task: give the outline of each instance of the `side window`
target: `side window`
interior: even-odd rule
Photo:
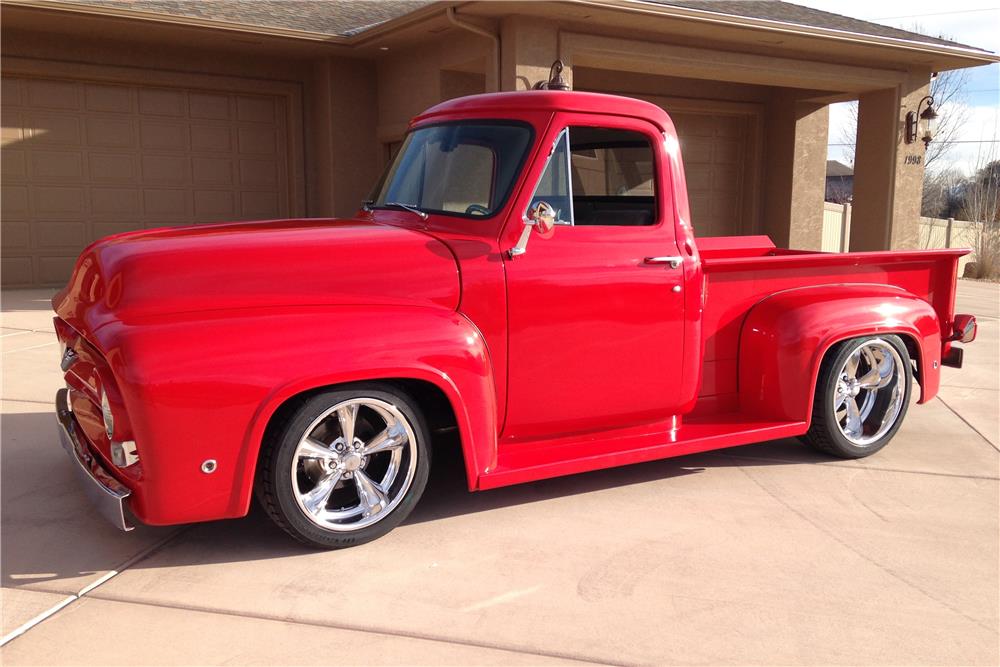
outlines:
[[[647,136],[637,131],[593,127],[573,126],[563,131],[557,140],[531,201],[531,207],[543,200],[557,210],[559,224],[583,226],[648,226],[657,223],[656,180],[653,148]]]
[[[570,127],[570,134],[573,212],[575,225],[612,226],[648,226],[656,223],[656,198],[654,153],[649,139],[642,133],[628,130],[588,127]]]
[[[564,130],[559,136],[553,150],[548,159],[547,165],[540,178],[531,201],[529,208],[533,208],[539,201],[544,201],[554,208],[557,214],[557,224],[573,225],[572,194],[570,189],[569,166],[569,130]]]

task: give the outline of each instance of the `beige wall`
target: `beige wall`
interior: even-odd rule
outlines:
[[[488,68],[492,67],[492,43],[484,37],[457,28],[450,30],[437,39],[409,47],[392,50],[377,62],[378,118],[377,134],[379,142],[386,143],[400,140],[410,120],[424,110],[454,95],[485,91]],[[473,81],[482,81],[482,88],[476,91]]]
[[[356,212],[376,181],[382,165],[381,147],[376,136],[377,118],[372,112],[378,105],[376,67],[371,61],[343,58],[324,58],[314,62],[310,87],[311,95],[306,110],[307,137],[310,149],[309,169],[310,216],[349,216]]]
[[[530,90],[536,83],[548,80],[551,67],[554,61],[561,57],[559,49],[559,28],[557,23],[518,16],[511,16],[503,19],[501,23],[501,89],[505,91]],[[567,68],[563,75],[567,83],[574,86],[572,68]]]
[[[924,166],[924,145],[919,139],[910,145],[904,142],[905,117],[908,111],[915,110],[919,101],[929,90],[930,71],[909,72],[903,82],[894,87],[876,90],[860,96],[854,186],[851,250],[861,251],[891,248],[916,248],[918,244],[918,227]]]
[[[799,101],[791,91],[777,91],[767,106],[765,155],[764,208],[761,231],[769,236],[780,247],[819,250],[822,243],[822,206],[824,198],[829,111],[827,106]]]

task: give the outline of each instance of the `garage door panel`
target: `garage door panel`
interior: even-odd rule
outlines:
[[[166,155],[142,155],[142,178],[144,182],[155,184],[159,183],[176,184],[190,183],[191,179],[190,168],[190,158],[186,156]]]
[[[135,229],[229,220],[284,217],[290,214],[289,153],[286,106],[282,96],[158,86],[9,76],[2,79],[3,107],[3,281],[10,286],[64,283],[77,254],[92,240]]]
[[[186,109],[186,92],[172,89],[142,88],[138,90],[139,112],[144,115],[167,116],[184,116]]]
[[[5,285],[17,285],[32,284],[36,282],[33,264],[33,258],[29,256],[9,256],[5,254],[0,262],[0,280]]]
[[[31,185],[31,215],[41,217],[79,217],[81,212],[87,210],[87,192],[85,188],[77,187]]]
[[[192,178],[194,186],[205,185],[227,185],[233,183],[233,160],[228,158],[217,158],[194,156],[191,161],[192,167]]]
[[[733,186],[741,183],[742,169],[742,165],[738,164],[718,164],[712,166],[709,187],[716,192],[725,192],[735,195],[739,194],[733,190]]]
[[[87,143],[88,147],[107,148],[134,148],[136,144],[136,124],[134,119],[118,117],[109,115],[86,118],[86,129]]]
[[[141,212],[139,200],[139,194],[135,189],[126,187],[114,188],[101,188],[91,188],[91,210],[93,215],[110,218],[127,218],[134,219],[138,218]]]
[[[275,131],[267,127],[245,126],[238,129],[238,145],[240,154],[260,154],[271,155],[275,153],[277,146],[277,137]]]
[[[714,143],[713,158],[713,163],[717,164],[728,165],[743,164],[743,141],[720,139]]]
[[[2,155],[2,162],[0,162],[0,167],[5,181],[13,180],[18,181],[24,179],[27,175],[27,157],[23,150],[11,148],[4,148]]]
[[[203,93],[190,93],[188,99],[189,116],[192,118],[205,119],[229,120],[231,114],[230,96],[222,95]]]
[[[172,189],[143,189],[142,194],[142,213],[144,219],[153,219],[163,221],[171,221],[173,225],[182,220],[194,221],[193,194],[190,190]]]
[[[742,207],[745,191],[745,175],[749,167],[747,144],[750,139],[748,118],[746,114],[671,111],[668,104],[667,109],[675,123],[685,164],[692,218],[699,234],[706,235],[729,235],[741,233],[745,226]]]
[[[87,84],[85,88],[85,103],[88,111],[130,114],[134,111],[135,97],[135,91],[132,87],[100,84]]]
[[[5,219],[15,218],[26,219],[30,218],[29,195],[29,190],[27,186],[21,185],[13,185],[5,183],[2,188],[2,198],[0,198],[0,209],[2,209],[2,218]]]
[[[191,146],[192,151],[209,153],[222,152],[232,152],[234,144],[234,129],[228,124],[209,125],[205,124],[192,124],[190,128]]]
[[[26,250],[30,248],[30,224],[26,221],[10,220],[5,217],[0,224],[0,233],[2,233],[3,242],[5,250]]]
[[[82,88],[79,83],[67,81],[40,79],[26,80],[27,88],[27,105],[37,108],[77,110],[82,107]]]
[[[79,116],[74,115],[46,113],[31,114],[30,121],[26,118],[22,121],[24,129],[24,139],[30,141],[32,145],[59,146],[84,146],[82,126]]]
[[[77,255],[76,253],[68,253],[60,255],[40,255],[36,261],[36,269],[39,282],[46,284],[51,284],[65,282],[67,278],[70,274],[75,263]]]
[[[137,229],[137,224],[133,221],[105,221],[94,221],[91,225],[90,234],[88,240],[90,242],[109,236],[130,231]],[[155,226],[166,226],[167,223],[162,223]]]
[[[139,181],[139,175],[137,165],[137,156],[131,153],[109,154],[89,153],[88,158],[89,176],[92,181],[102,182],[113,182],[134,183]]]
[[[244,219],[257,219],[278,217],[280,208],[278,195],[275,193],[253,191],[241,193],[241,217]]]
[[[187,151],[190,147],[189,142],[189,126],[183,122],[154,121],[142,120],[140,127],[140,145],[142,149]]]
[[[238,121],[253,122],[273,123],[275,116],[275,100],[271,98],[240,96],[236,98],[237,110],[237,117]]]
[[[278,181],[278,173],[277,166],[273,161],[265,160],[252,160],[244,159],[240,161],[240,186],[256,185],[263,186],[275,186]]]
[[[224,219],[235,219],[238,215],[236,204],[236,193],[229,190],[195,190],[194,195],[194,207],[195,219],[200,222]]]
[[[0,104],[5,108],[22,105],[23,96],[23,80],[14,78],[4,77],[0,81]]]
[[[58,249],[71,251],[75,248],[86,246],[90,241],[87,223],[80,221],[37,221],[31,225],[32,235],[32,247],[41,250],[49,250]]]
[[[689,190],[700,191],[711,189],[713,172],[711,164],[693,164],[685,168],[685,172],[686,182]]]
[[[0,143],[5,149],[9,146],[13,146],[24,140],[26,135],[21,123],[19,114],[4,109],[2,116],[2,132],[0,132]]]
[[[679,139],[685,164],[712,164],[713,147],[714,143],[711,138],[692,136],[684,136]]]
[[[84,177],[84,162],[82,153],[78,151],[33,151],[30,156],[30,166],[29,170],[30,176],[33,181],[55,180],[64,181],[68,179],[79,180]]]

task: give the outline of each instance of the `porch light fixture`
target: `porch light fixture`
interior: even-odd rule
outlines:
[[[567,91],[571,89],[569,84],[565,80],[562,75],[564,64],[560,59],[556,59],[553,63],[550,69],[549,77],[548,81],[536,83],[535,88],[545,90],[556,90]]]
[[[906,143],[913,143],[919,137],[924,143],[925,147],[932,141],[937,128],[937,120],[939,116],[933,106],[934,100],[932,96],[927,95],[918,102],[917,109],[906,114]],[[921,113],[920,109],[926,101],[926,106]]]

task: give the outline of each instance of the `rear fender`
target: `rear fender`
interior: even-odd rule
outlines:
[[[828,285],[793,289],[777,293],[756,304],[748,314],[741,331],[739,365],[739,393],[741,410],[763,420],[809,422],[817,378],[822,360],[831,347],[844,340],[865,335],[896,334],[909,339],[917,351],[916,359],[921,387],[920,404],[936,396],[940,380],[941,330],[937,315],[929,303],[906,291],[892,286],[863,284],[859,285]]]
[[[479,475],[495,467],[497,415],[494,377],[488,350],[477,328],[462,315],[446,309],[405,306],[339,306],[247,310],[172,316],[169,321],[114,323],[98,331],[122,389],[144,470],[140,519],[156,525],[243,516],[248,510],[263,432],[277,409],[290,398],[306,391],[349,382],[407,378],[432,383],[444,393],[455,413],[470,488],[475,488]],[[201,461],[211,458],[218,462],[212,475],[200,472]]]

